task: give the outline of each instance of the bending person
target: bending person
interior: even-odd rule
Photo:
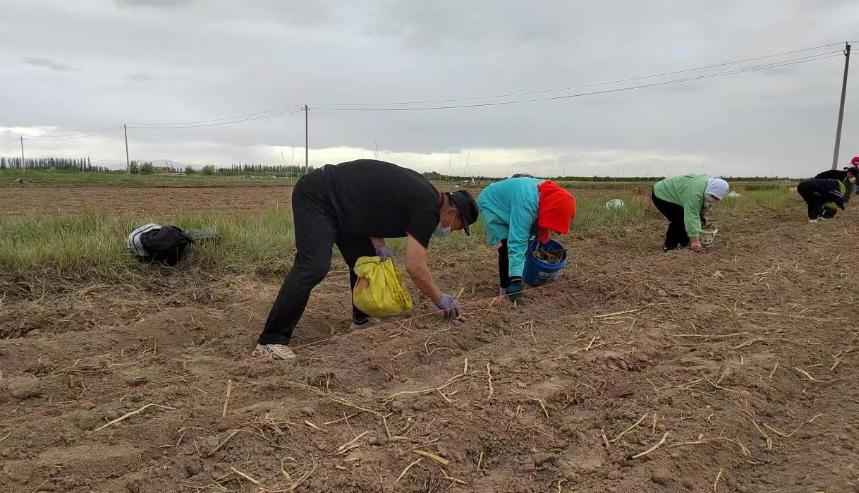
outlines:
[[[841,181],[832,179],[812,178],[800,182],[797,186],[797,191],[806,203],[808,208],[808,221],[811,223],[816,223],[821,219],[825,220],[834,217],[837,212],[836,207],[844,210],[844,205],[847,200],[846,194],[848,181]]]
[[[824,179],[833,179],[845,183],[845,202],[849,202],[851,193],[856,187],[856,180],[859,179],[859,167],[851,165],[851,166],[842,168],[844,170],[827,170],[818,174],[813,178]],[[859,166],[859,156],[854,157],[854,161]]]
[[[571,220],[575,217],[575,199],[570,193],[552,181],[523,176],[507,179],[491,184],[480,193],[478,200],[482,219],[486,227],[487,243],[491,245],[499,245],[498,254],[499,283],[502,295],[507,294],[513,301],[522,295],[523,289],[522,277],[529,240],[535,234],[542,243],[548,241],[550,230],[559,234],[568,234]]]
[[[681,176],[666,178],[656,183],[653,188],[652,195],[652,200],[657,209],[668,219],[669,223],[664,242],[663,251],[667,251],[688,246],[695,252],[700,253],[703,248],[700,242],[700,235],[703,229],[702,224],[706,224],[705,213],[716,203],[724,198],[729,190],[729,184],[722,178],[712,178],[705,175],[690,174]]]
[[[373,160],[358,160],[337,165],[327,165],[302,177],[295,186],[292,197],[296,250],[295,261],[276,298],[254,352],[254,356],[267,355],[273,360],[286,360],[296,357],[288,345],[293,332],[303,313],[312,290],[326,275],[330,269],[333,245],[337,246],[349,268],[350,281],[353,288],[358,279],[353,269],[358,257],[377,255],[383,259],[392,256],[383,238],[407,237],[405,267],[412,281],[448,317],[459,317],[459,306],[453,297],[442,292],[434,282],[426,260],[429,243],[432,235],[447,236],[454,230],[463,230],[469,235],[469,225],[477,221],[478,211],[476,203],[468,192],[441,193],[424,177],[416,172],[390,163]],[[366,327],[370,322],[368,316],[353,306],[352,327]]]
[[[814,178],[825,179],[832,179],[840,181],[844,181],[850,179],[851,177],[855,180],[859,175],[859,168],[851,166],[849,167],[845,167],[841,170],[835,169],[826,170],[814,176]]]

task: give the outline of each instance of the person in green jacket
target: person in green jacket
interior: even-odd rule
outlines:
[[[663,251],[689,246],[695,252],[701,252],[700,235],[703,229],[702,222],[705,223],[704,214],[713,204],[723,199],[729,191],[729,184],[721,178],[712,178],[705,175],[690,174],[681,176],[666,178],[656,183],[653,188],[652,195],[652,200],[657,209],[670,221],[665,237]]]

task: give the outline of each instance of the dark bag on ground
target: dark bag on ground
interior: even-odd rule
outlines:
[[[170,266],[174,266],[185,256],[186,247],[194,241],[180,228],[176,226],[161,226],[150,224],[134,230],[128,237],[128,247],[132,254],[142,262],[160,263]]]

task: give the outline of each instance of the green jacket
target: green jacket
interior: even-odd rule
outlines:
[[[691,174],[663,179],[653,186],[653,194],[659,199],[684,207],[684,222],[686,232],[690,238],[698,238],[702,231],[701,216],[704,206],[704,195],[708,179],[708,175]]]

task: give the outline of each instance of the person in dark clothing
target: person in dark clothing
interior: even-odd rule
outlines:
[[[845,194],[846,188],[844,182],[832,179],[812,178],[800,182],[797,187],[797,191],[807,204],[808,208],[808,219],[810,223],[817,223],[819,219],[830,219],[835,216],[836,211],[835,206],[843,210],[846,199]]]
[[[456,300],[436,287],[426,261],[427,250],[432,235],[447,236],[453,230],[463,230],[469,235],[469,225],[476,221],[478,214],[477,204],[468,192],[441,193],[425,178],[417,172],[390,163],[373,160],[359,160],[336,165],[327,165],[302,177],[295,186],[292,197],[296,248],[295,261],[276,298],[254,352],[255,356],[267,355],[273,360],[287,360],[296,357],[288,345],[293,331],[303,313],[312,290],[328,273],[332,257],[332,247],[336,245],[348,266],[352,288],[358,280],[353,268],[358,257],[377,255],[383,259],[393,256],[385,244],[384,238],[407,237],[405,268],[415,285],[434,302],[446,317],[459,317],[459,307]],[[353,306],[352,327],[367,327],[370,322],[368,316]]]
[[[859,168],[852,167],[846,167],[840,170],[836,169],[831,169],[817,174],[814,178],[827,179],[834,179],[840,181],[844,181],[852,177],[855,179],[859,176]]]
[[[848,167],[844,167],[843,170],[827,170],[818,174],[813,178],[832,179],[845,183],[845,201],[850,201],[851,192],[856,188],[856,181],[859,176],[859,168],[852,166]],[[858,189],[855,193],[859,193]]]

